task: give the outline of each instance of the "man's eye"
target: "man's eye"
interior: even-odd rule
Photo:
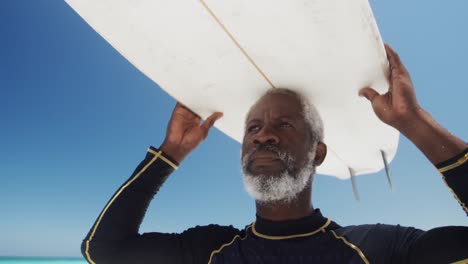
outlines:
[[[281,122],[280,125],[281,128],[291,128],[292,126],[290,123],[286,122]]]
[[[259,126],[257,125],[251,125],[253,126],[249,126],[247,130],[248,132],[252,132],[257,131],[259,130]]]

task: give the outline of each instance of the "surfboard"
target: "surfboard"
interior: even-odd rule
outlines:
[[[351,176],[375,172],[384,168],[382,152],[390,163],[397,150],[399,132],[378,120],[367,101],[358,97],[358,90],[368,85],[383,93],[389,88],[386,79],[388,67],[384,46],[370,6],[367,0],[202,0],[135,0],[66,0],[69,5],[97,32],[130,62],[172,96],[204,118],[216,111],[224,112],[224,117],[216,123],[216,127],[233,139],[242,142],[245,115],[250,107],[263,93],[272,88],[288,88],[301,92],[316,106],[324,121],[325,141],[328,147],[328,154],[323,164],[316,169],[318,173],[345,179]]]

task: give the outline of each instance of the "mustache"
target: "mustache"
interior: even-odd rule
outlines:
[[[246,163],[248,163],[253,155],[257,152],[262,151],[267,151],[273,153],[280,159],[285,162],[288,155],[287,152],[280,150],[278,146],[270,144],[258,144],[252,150],[245,154],[243,161]]]
[[[276,145],[266,144],[258,144],[253,150],[252,152],[254,153],[260,151],[267,151],[272,152],[279,155],[281,152],[281,150]]]
[[[281,150],[278,146],[270,144],[258,144],[251,150],[242,157],[241,162],[242,170],[245,172],[249,172],[249,167],[252,162],[252,157],[256,152],[263,151],[267,151],[274,154],[284,165],[286,170],[294,174],[294,166],[296,157],[286,150]]]

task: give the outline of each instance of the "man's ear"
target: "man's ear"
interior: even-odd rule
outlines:
[[[318,166],[323,162],[326,156],[327,152],[327,147],[323,142],[319,142],[316,149],[316,153],[314,161],[314,163],[317,167]]]

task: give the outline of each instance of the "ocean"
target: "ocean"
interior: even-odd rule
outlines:
[[[88,262],[84,259],[82,258],[57,258],[37,257],[0,257],[0,264],[49,264],[47,263],[56,264],[85,264]]]

